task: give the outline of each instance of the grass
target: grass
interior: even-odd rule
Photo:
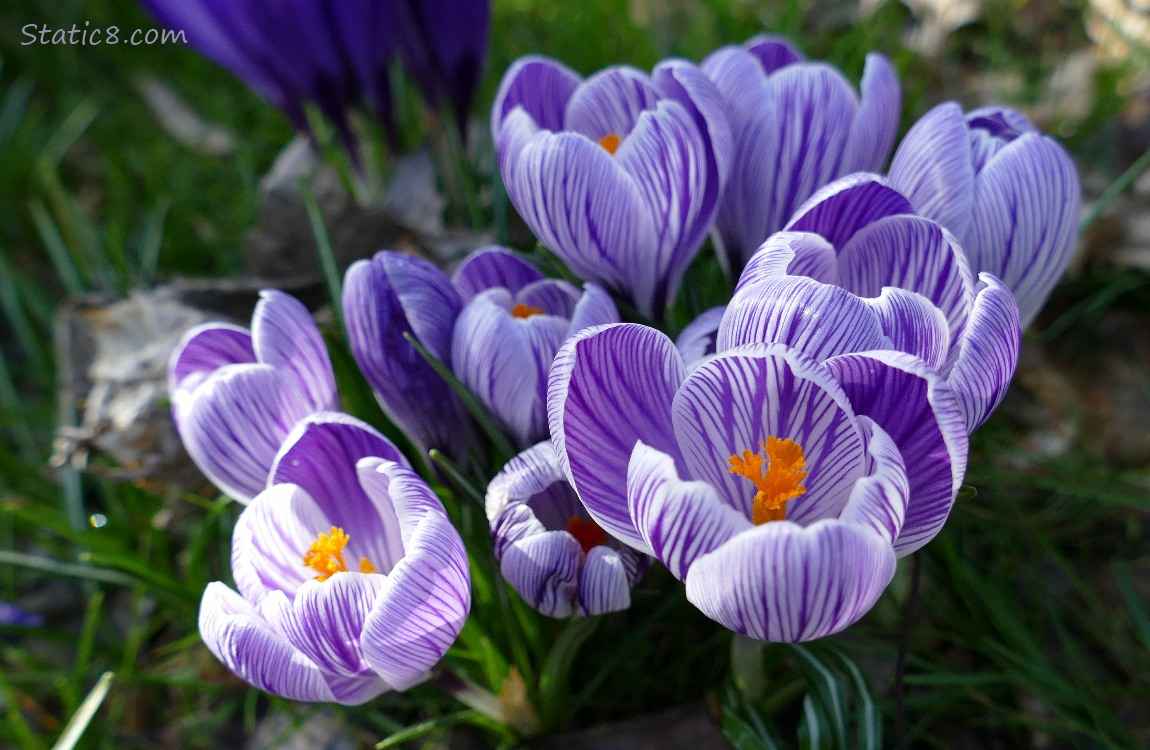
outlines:
[[[82,731],[75,748],[234,747],[268,712],[283,711],[301,723],[310,711],[243,688],[199,645],[194,618],[204,585],[226,575],[235,505],[187,492],[158,496],[145,488],[47,465],[57,419],[52,334],[58,303],[83,293],[121,294],[181,275],[232,275],[242,270],[241,238],[257,221],[256,183],[292,133],[284,120],[225,73],[184,48],[21,46],[23,24],[151,27],[150,20],[130,2],[23,0],[0,9],[0,528],[0,597],[46,614],[44,628],[0,630],[0,745],[30,750],[53,747],[70,723]],[[959,505],[943,533],[925,551],[907,655],[904,709],[907,747],[1017,747],[1128,748],[1150,744],[1138,710],[1150,701],[1150,602],[1145,469],[1119,468],[1093,457],[1088,443],[1055,461],[1023,452],[1018,426],[999,415],[976,436],[968,480],[980,493]],[[788,652],[768,648],[741,674],[725,676],[730,639],[691,607],[664,571],[653,570],[630,611],[604,619],[589,633],[536,616],[499,582],[491,557],[476,552],[476,614],[450,658],[455,669],[484,685],[511,690],[507,666],[514,663],[550,726],[601,722],[706,698],[724,706],[740,747],[821,745],[815,736],[824,724],[841,739],[866,729],[878,711],[889,745],[896,744],[893,673],[910,582],[906,561],[886,598],[859,626],[830,642],[836,650]],[[942,98],[971,99],[975,75],[1018,75],[1018,105],[1035,104],[1066,49],[1086,46],[1078,2],[1015,25],[1007,0],[984,20],[957,32],[937,61],[902,47],[907,8],[891,2],[857,24],[850,6],[718,2],[497,0],[492,55],[481,101],[490,102],[501,70],[519,54],[544,51],[585,73],[619,61],[647,69],[665,55],[700,58],[715,47],[765,31],[796,36],[811,57],[831,59],[856,81],[867,49],[885,49],[904,76],[904,126]],[[1038,335],[1084,354],[1107,312],[1150,308],[1146,276],[1097,267],[1060,288]],[[339,713],[364,744],[392,735],[435,737],[451,725],[484,725],[482,718],[426,686]],[[1117,191],[1128,181],[1115,146],[1115,116],[1127,105],[1120,72],[1102,72],[1089,114],[1057,131],[1084,163],[1104,165]],[[142,74],[161,78],[206,119],[236,135],[234,152],[218,157],[182,146],[159,127],[134,84]],[[479,550],[486,533],[481,510],[463,490],[447,496],[452,516]],[[348,358],[336,352],[341,386],[356,379]],[[859,690],[860,668],[875,688]],[[487,731],[493,745],[508,737]]]

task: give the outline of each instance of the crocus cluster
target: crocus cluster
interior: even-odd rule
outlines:
[[[227,69],[286,114],[300,132],[309,132],[306,105],[316,106],[350,144],[347,113],[353,107],[364,103],[389,131],[394,130],[390,67],[394,59],[401,60],[430,106],[451,105],[462,130],[481,76],[486,51],[489,16],[489,0],[398,0],[392,3],[375,0],[342,0],[338,2],[239,0],[140,0],[146,9],[164,26],[183,32],[189,45]]]

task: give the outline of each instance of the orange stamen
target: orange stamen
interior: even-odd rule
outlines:
[[[341,528],[333,526],[328,533],[320,533],[303,557],[304,565],[317,571],[316,580],[325,581],[337,572],[347,572],[348,568],[343,558],[343,551],[349,541],[350,537]],[[375,573],[376,569],[370,561],[361,557],[359,565],[360,573]]]
[[[603,544],[607,541],[607,534],[595,521],[577,516],[572,516],[568,523],[567,530],[580,544],[585,554],[596,546]]]
[[[619,136],[613,133],[609,133],[601,138],[599,141],[599,145],[605,149],[609,154],[614,155],[622,140]]]
[[[758,490],[753,500],[752,519],[756,525],[786,519],[786,502],[803,494],[808,490],[801,483],[807,475],[805,468],[805,455],[801,446],[790,439],[781,439],[768,436],[765,442],[759,442],[769,462],[763,472],[764,457],[760,454],[745,450],[741,458],[737,454],[730,457],[729,472],[750,479]]]
[[[525,318],[544,313],[542,309],[537,307],[531,306],[524,303],[516,303],[511,310],[512,317]]]

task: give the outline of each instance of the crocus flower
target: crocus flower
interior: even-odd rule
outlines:
[[[486,498],[486,509],[503,578],[534,608],[550,617],[563,618],[572,614],[597,615],[630,607],[630,590],[646,570],[648,557],[616,542],[591,519],[564,475],[553,445],[548,439],[516,455],[489,483]]]
[[[466,551],[435,493],[412,471],[392,444],[365,424],[344,415],[328,413],[301,422],[276,459],[271,485],[248,505],[238,519],[233,536],[232,565],[236,591],[219,581],[208,585],[201,602],[199,628],[205,645],[236,675],[257,688],[292,700],[360,704],[389,689],[402,690],[423,680],[458,635],[471,605]]]
[[[391,252],[381,252],[369,261],[360,261],[349,268],[344,287],[344,307],[353,354],[389,416],[424,448],[439,447],[460,458],[476,437],[465,410],[452,391],[402,335],[407,330],[466,385],[522,447],[546,436],[546,375],[554,354],[566,338],[583,327],[619,320],[614,304],[604,290],[589,284],[583,293],[567,282],[544,278],[535,267],[503,248],[493,246],[472,252],[451,278],[426,261]]]
[[[43,625],[44,619],[42,615],[28,611],[12,603],[0,600],[0,626],[10,626],[28,628],[34,628]]]
[[[315,105],[335,126],[349,144],[348,110],[362,103],[391,131],[393,109],[388,67],[397,51],[430,104],[435,105],[446,96],[462,119],[471,103],[485,56],[489,6],[488,0],[472,0],[451,3],[449,14],[442,3],[429,0],[315,2],[311,0],[282,0],[274,3],[257,0],[140,0],[146,9],[163,25],[184,33],[188,44],[227,69],[284,112],[301,132],[309,131],[305,105]]]
[[[819,188],[837,178],[856,171],[877,171],[885,165],[896,139],[901,107],[901,88],[896,74],[887,59],[879,53],[868,53],[861,85],[861,98],[839,70],[822,63],[806,62],[791,44],[780,38],[757,36],[740,47],[728,46],[713,53],[702,63],[702,68],[721,94],[731,126],[734,145],[731,173],[715,224],[722,247],[720,258],[735,277],[753,253],[770,234],[781,229],[795,210]]]
[[[995,274],[1017,299],[1023,327],[1029,325],[1067,267],[1076,240],[1081,188],[1074,162],[1060,145],[1040,132],[1024,115],[1004,107],[986,107],[964,114],[956,103],[944,103],[931,110],[910,129],[892,160],[889,183],[905,194],[919,213],[943,224],[958,238],[974,270]]]
[[[337,394],[330,361],[321,335],[308,311],[298,300],[280,291],[264,290],[254,310],[250,329],[219,323],[201,325],[188,331],[172,353],[168,377],[173,419],[186,450],[198,467],[220,490],[241,502],[247,502],[266,487],[269,468],[284,439],[299,420],[316,412],[337,408]]]
[[[526,57],[513,64],[504,76],[493,108],[492,125],[502,178],[512,203],[536,236],[580,278],[598,283],[632,303],[644,314],[660,319],[706,235],[719,204],[731,160],[731,134],[717,91],[697,67],[682,61],[663,62],[649,76],[630,67],[610,67],[585,80],[560,63],[541,57]]]
[[[622,542],[653,555],[686,584],[688,600],[724,626],[755,638],[776,641],[804,641],[840,631],[867,612],[892,578],[897,563],[893,543],[902,528],[908,492],[902,456],[889,436],[873,420],[857,415],[841,385],[825,366],[783,345],[751,345],[719,353],[688,374],[678,350],[664,334],[640,325],[621,324],[586,330],[565,344],[552,370],[549,411],[553,441],[566,474],[593,519]]]

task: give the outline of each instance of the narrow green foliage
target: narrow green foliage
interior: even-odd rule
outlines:
[[[111,672],[105,672],[99,679],[67,724],[61,737],[53,746],[52,750],[72,750],[81,738],[95,714],[102,704],[110,689],[115,675]]]

